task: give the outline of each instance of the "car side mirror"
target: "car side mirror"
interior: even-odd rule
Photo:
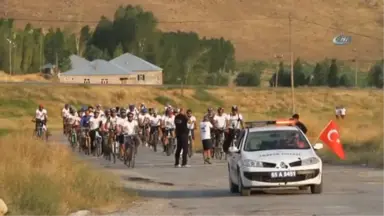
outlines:
[[[321,143],[317,143],[313,146],[314,150],[319,150],[323,148],[323,144]]]
[[[239,153],[240,151],[236,146],[232,146],[227,150],[231,153]]]

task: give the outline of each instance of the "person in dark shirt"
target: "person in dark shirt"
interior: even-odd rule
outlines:
[[[182,164],[181,166],[185,167],[189,167],[189,165],[187,165],[188,143],[188,134],[189,132],[187,124],[188,124],[188,120],[189,120],[183,108],[181,108],[179,112],[175,117],[175,124],[176,128],[175,129],[175,133],[177,140],[177,147],[175,155],[175,167],[180,167],[179,161],[180,157],[181,150],[183,150],[182,159]]]
[[[299,120],[299,116],[298,114],[294,114],[291,119],[294,120],[295,124],[295,126],[296,126],[305,134],[307,133],[307,129],[305,125],[301,122]]]

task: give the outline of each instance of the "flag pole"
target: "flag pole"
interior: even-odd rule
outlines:
[[[317,137],[317,139],[313,142],[317,142],[319,139],[321,135],[329,125],[332,121],[331,119],[321,131]]]

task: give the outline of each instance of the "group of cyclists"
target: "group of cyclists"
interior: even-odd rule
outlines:
[[[129,162],[136,155],[138,146],[142,144],[157,151],[157,145],[162,144],[164,153],[165,152],[169,155],[176,149],[172,145],[176,145],[175,138],[175,116],[179,113],[179,109],[167,104],[161,113],[155,108],[147,108],[143,102],[137,107],[131,103],[128,108],[118,107],[103,110],[100,104],[95,106],[83,107],[77,111],[73,106],[66,104],[62,110],[63,124],[63,133],[68,136],[69,140],[73,146],[78,146],[79,150],[84,150],[86,154],[103,155],[108,158],[114,154],[125,162]],[[237,106],[233,106],[230,114],[226,114],[223,107],[219,107],[216,113],[213,108],[209,108],[203,118],[209,120],[213,126],[211,130],[213,147],[211,153],[213,158],[215,153],[220,154],[225,154],[237,131],[244,127],[243,117],[238,111]],[[197,127],[197,119],[189,108],[186,113],[189,120],[188,123],[190,152],[194,144],[195,134]],[[128,155],[127,150],[134,149],[134,153]],[[217,152],[213,149],[219,149]]]
[[[112,157],[115,163],[115,157],[129,163],[134,160],[139,145],[142,144],[156,151],[158,144],[162,144],[163,150],[169,156],[174,152],[176,143],[175,128],[176,130],[175,117],[181,110],[167,104],[161,113],[155,108],[147,108],[143,102],[137,107],[131,103],[128,108],[118,107],[103,110],[100,104],[88,107],[84,106],[77,111],[74,106],[66,104],[62,110],[63,126],[63,133],[66,135],[73,148],[77,148],[85,153],[99,156],[103,155],[110,161]],[[208,108],[207,112],[203,117],[202,122],[209,122],[209,138],[212,144],[209,150],[210,157],[206,156],[206,152],[205,140],[206,134],[202,126],[207,124],[200,124],[200,133],[204,151],[204,163],[211,163],[209,157],[221,159],[223,155],[227,155],[229,146],[234,142],[239,131],[245,127],[243,116],[239,112],[238,108],[235,104],[231,109],[230,113],[225,113],[224,108],[220,107],[216,111],[212,108]],[[44,137],[43,134],[47,132],[47,126],[48,114],[43,105],[39,105],[33,120],[35,123],[35,134]],[[189,155],[191,158],[195,139],[195,133],[198,128],[197,119],[189,108],[186,113],[188,120],[187,126],[189,130]],[[291,119],[295,121],[296,126],[306,133],[307,129],[303,123],[299,121],[299,114],[294,114]]]

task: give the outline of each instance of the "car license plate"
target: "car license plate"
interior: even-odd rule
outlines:
[[[294,177],[296,176],[296,172],[294,171],[281,171],[277,172],[271,172],[271,178],[279,178]]]

